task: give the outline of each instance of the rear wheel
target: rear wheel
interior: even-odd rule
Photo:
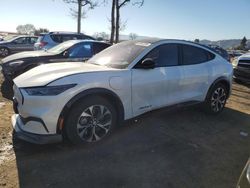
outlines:
[[[111,103],[104,98],[95,96],[97,97],[89,97],[74,106],[70,112],[66,122],[65,128],[66,134],[68,138],[72,143],[76,144],[92,142],[96,142],[102,139],[110,134],[115,126],[117,122],[117,114],[115,109]]]
[[[10,50],[8,48],[2,47],[0,49],[0,56],[5,57],[9,55],[10,54]]]
[[[206,101],[206,108],[209,113],[213,114],[217,114],[223,111],[224,108],[227,100],[228,94],[227,87],[226,89],[225,85],[219,83],[214,86],[208,95]]]

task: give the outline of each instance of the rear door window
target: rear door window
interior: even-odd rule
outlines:
[[[30,37],[29,40],[30,38],[29,43],[31,44],[35,44],[37,42],[38,38],[36,37]]]
[[[201,48],[190,45],[182,45],[182,64],[185,65],[199,64],[200,63],[206,62],[214,58],[214,55],[211,53]]]

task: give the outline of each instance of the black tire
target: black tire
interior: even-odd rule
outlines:
[[[0,55],[1,57],[5,57],[9,55],[10,54],[10,50],[8,48],[4,47],[0,47]]]
[[[73,106],[68,115],[66,121],[64,132],[69,140],[74,144],[79,144],[91,142],[95,142],[101,140],[111,134],[117,122],[117,113],[114,106],[106,99],[102,97],[96,96],[93,96],[85,98]],[[91,113],[93,116],[89,116]],[[105,126],[102,124],[107,124]],[[89,110],[92,109],[92,112]],[[110,121],[111,119],[111,123],[109,123]]]
[[[218,83],[210,89],[208,94],[206,98],[205,105],[205,109],[208,113],[216,115],[222,112],[225,106],[228,96],[228,92],[227,88],[224,84]]]

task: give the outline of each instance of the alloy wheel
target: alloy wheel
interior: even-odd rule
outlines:
[[[0,51],[0,56],[4,56],[4,57],[8,55],[9,52],[8,49],[4,48],[1,48]]]
[[[102,105],[92,105],[84,110],[82,114],[79,117],[77,123],[77,133],[82,140],[89,142],[95,142],[103,138],[109,131],[111,127],[112,123],[112,115],[109,109],[106,107]]]
[[[213,93],[211,99],[211,107],[214,112],[218,112],[222,110],[224,108],[226,101],[227,96],[224,88],[220,87],[218,87]]]

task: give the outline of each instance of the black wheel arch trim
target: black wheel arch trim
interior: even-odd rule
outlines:
[[[228,94],[227,99],[229,97],[231,89],[230,81],[226,78],[228,77],[222,76],[218,78],[211,84],[211,85],[208,90],[206,98],[206,100],[209,95],[213,87],[217,84],[221,82],[225,82],[227,85],[226,86],[228,90]]]
[[[57,122],[57,134],[62,134],[62,130],[60,128],[60,121],[62,117],[65,120],[65,118],[73,105],[79,100],[83,99],[84,97],[96,95],[107,97],[114,99],[115,100],[110,101],[113,105],[114,103],[116,110],[117,108],[118,116],[118,123],[121,123],[124,119],[124,107],[122,102],[118,95],[116,94],[112,91],[108,89],[102,88],[91,88],[93,89],[88,89],[81,92],[76,95],[69,100],[66,104],[61,112]],[[63,127],[65,122],[65,121],[63,123]]]

